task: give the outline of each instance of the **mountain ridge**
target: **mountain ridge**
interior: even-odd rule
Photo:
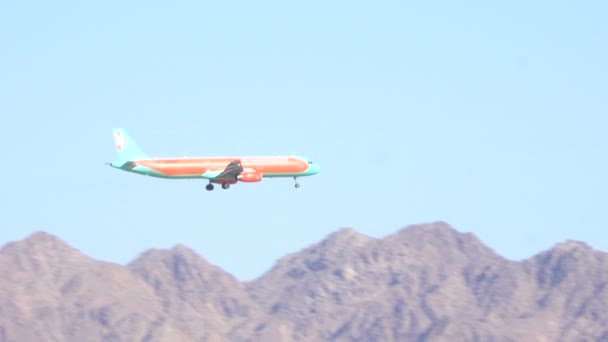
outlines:
[[[473,234],[460,232],[444,221],[406,226],[379,239],[365,235],[352,228],[340,228],[319,241],[278,259],[271,268],[254,280],[241,281],[184,244],[177,244],[167,249],[149,248],[125,265],[92,259],[56,236],[38,230],[22,240],[9,242],[0,250],[0,341],[25,340],[80,340],[209,341],[343,341],[508,340],[566,341],[581,338],[608,341],[608,330],[603,324],[608,318],[608,255],[581,241],[565,240],[522,261],[510,260],[496,253]]]
[[[393,232],[380,237],[376,237],[362,233],[351,227],[343,227],[329,233],[319,241],[300,248],[283,256],[278,258],[275,262],[290,255],[298,253],[314,245],[324,242],[328,243],[336,238],[340,239],[353,238],[361,240],[375,241],[396,238],[401,234],[420,228],[426,229],[427,234],[429,229],[448,228],[443,232],[450,232],[459,234],[461,236],[471,237],[484,248],[491,251],[498,256],[507,260],[518,262],[524,262],[555,248],[582,247],[591,251],[596,252],[608,253],[591,246],[588,242],[574,239],[566,239],[555,242],[544,249],[537,252],[524,258],[514,259],[509,258],[495,251],[494,249],[487,245],[472,232],[463,232],[455,229],[448,223],[444,221],[435,221],[427,223],[422,223],[406,225]],[[180,242],[175,244],[168,248],[152,247],[140,252],[136,256],[124,263],[91,257],[85,253],[71,245],[57,235],[48,232],[44,230],[36,230],[22,238],[5,242],[0,248],[0,254],[6,249],[14,248],[13,245],[21,245],[24,243],[33,243],[39,247],[39,242],[44,241],[50,244],[54,243],[62,247],[66,250],[82,254],[82,255],[97,261],[124,266],[129,265],[146,253],[175,250],[189,251],[214,266],[219,267],[206,259],[203,255],[184,243]],[[273,267],[272,264],[269,268],[257,277],[250,280],[238,280],[246,283],[254,281],[261,277]],[[231,272],[225,271],[235,277]]]

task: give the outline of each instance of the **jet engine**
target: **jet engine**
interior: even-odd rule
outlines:
[[[238,178],[240,181],[245,182],[260,182],[262,179],[262,174],[255,172],[247,172],[245,173],[241,173]]]

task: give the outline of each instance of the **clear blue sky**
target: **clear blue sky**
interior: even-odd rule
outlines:
[[[389,1],[314,1],[300,2],[270,1],[206,2],[202,1],[4,2],[0,6],[0,104],[2,159],[0,183],[0,245],[42,230],[56,235],[92,257],[124,264],[148,248],[167,248],[182,242],[210,261],[242,279],[253,279],[272,267],[274,260],[318,241],[343,226],[378,238],[411,224],[445,220],[458,230],[472,232],[501,255],[513,259],[523,259],[566,239],[584,240],[597,249],[608,250],[608,137],[608,4],[598,1],[421,2]],[[117,157],[110,129],[123,126],[147,153],[157,157],[301,154],[312,158],[323,167],[319,175],[301,180],[302,188],[295,190],[291,179],[236,185],[227,191],[206,192],[203,181],[169,181],[124,173],[103,165]]]

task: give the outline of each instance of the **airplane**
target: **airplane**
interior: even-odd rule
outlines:
[[[292,177],[295,182],[294,187],[299,189],[298,177],[311,176],[320,172],[320,166],[308,158],[300,156],[225,157],[191,158],[187,157],[179,158],[150,158],[139,147],[123,128],[113,128],[114,141],[118,152],[118,160],[107,164],[114,168],[142,175],[168,179],[202,179],[209,180],[205,190],[214,191],[214,184],[220,184],[223,189],[229,189],[231,185],[240,181],[248,183],[260,182],[265,178]]]

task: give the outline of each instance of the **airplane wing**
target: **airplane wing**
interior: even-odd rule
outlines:
[[[239,175],[243,172],[243,168],[240,160],[232,160],[226,167],[223,171],[216,176],[211,179],[216,180],[236,180],[238,176]]]

